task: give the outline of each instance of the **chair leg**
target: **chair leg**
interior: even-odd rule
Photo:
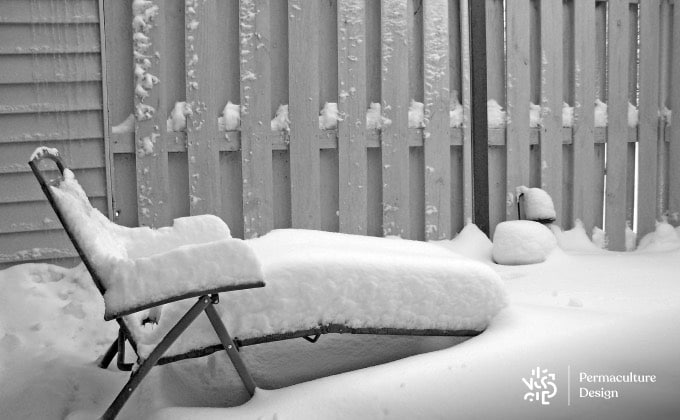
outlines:
[[[97,366],[103,369],[107,369],[118,351],[118,341],[116,338],[113,342],[102,357]]]
[[[121,328],[119,332],[117,340],[117,355],[118,353],[117,362],[117,366],[119,370],[124,371],[132,371],[134,364],[132,363],[125,363],[125,355],[126,351],[125,346],[126,338]]]
[[[250,396],[254,396],[256,385],[253,379],[243,361],[233,340],[229,334],[214,306],[211,304],[204,309],[209,319],[228,355]]]
[[[211,305],[211,300],[209,296],[205,295],[200,297],[198,300],[166,335],[154,349],[148,357],[131,376],[126,384],[101,418],[105,420],[114,419],[127,401],[131,395],[151,369],[155,365],[165,352],[172,344],[198,316],[205,308]]]

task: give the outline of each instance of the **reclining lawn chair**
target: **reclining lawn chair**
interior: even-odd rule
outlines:
[[[480,334],[505,303],[505,294],[499,276],[483,264],[466,259],[437,246],[420,242],[362,237],[334,233],[288,229],[274,231],[260,238],[245,241],[231,237],[228,227],[218,217],[207,215],[176,219],[172,227],[158,229],[128,228],[114,224],[92,207],[73,174],[63,163],[55,149],[39,148],[32,155],[29,164],[105,302],[105,320],[116,320],[119,325],[118,337],[101,360],[100,366],[106,369],[117,353],[120,370],[134,370],[128,381],[102,418],[114,418],[147,373],[154,366],[225,350],[250,395],[254,394],[256,386],[239,354],[239,347],[300,337],[314,343],[322,334],[335,333],[439,336],[474,336]],[[49,182],[38,166],[43,159],[53,160],[62,175]],[[136,368],[124,361],[126,340],[138,356]],[[229,292],[221,297],[228,305],[216,306],[221,292]],[[225,324],[236,334],[232,340]],[[156,324],[152,330],[144,326],[150,322]],[[207,318],[198,318],[205,311]]]

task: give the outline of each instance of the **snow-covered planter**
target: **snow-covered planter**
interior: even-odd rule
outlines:
[[[526,220],[516,220],[503,222],[497,225],[493,237],[493,248],[492,253],[494,261],[499,264],[508,265],[518,265],[539,263],[545,261],[550,253],[557,247],[557,241],[554,235],[549,228],[537,222]]]

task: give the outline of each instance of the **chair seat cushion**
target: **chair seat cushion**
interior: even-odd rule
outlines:
[[[284,229],[273,231],[263,237],[245,241],[254,252],[263,269],[267,287],[224,293],[217,308],[232,336],[244,339],[311,329],[321,325],[338,324],[356,328],[377,328],[463,330],[483,330],[506,303],[504,288],[498,274],[485,264],[466,258],[435,245],[416,241],[367,237],[307,230]],[[143,314],[127,317],[128,326],[137,344],[140,355],[145,357],[195,300],[190,300],[164,305],[158,325],[142,325]],[[168,351],[165,356],[178,355],[220,343],[206,317],[199,317]]]

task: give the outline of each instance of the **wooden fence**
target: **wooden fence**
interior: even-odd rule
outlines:
[[[135,121],[133,132],[109,131],[113,168],[113,207],[119,224],[164,226],[180,215],[207,213],[221,215],[236,236],[251,237],[284,226],[376,235],[396,235],[417,239],[452,238],[472,215],[469,63],[467,1],[453,0],[240,0],[157,0],[143,31],[143,51],[132,57],[141,37],[132,34],[133,9],[130,2],[104,2],[107,108],[111,127],[148,105],[154,109]],[[667,0],[505,0],[487,0],[488,95],[508,110],[505,127],[489,129],[490,226],[516,217],[516,186],[539,186],[551,193],[558,212],[558,223],[568,229],[578,217],[587,227],[604,226],[612,249],[623,249],[625,224],[636,220],[640,235],[653,229],[655,220],[667,212],[676,223],[680,204],[680,136],[680,124],[667,125],[659,110],[680,108],[680,29],[680,9]],[[192,107],[185,132],[168,132],[165,122],[177,101],[185,101]],[[228,100],[242,106],[240,130],[221,132],[217,119]],[[338,103],[341,118],[337,129],[320,131],[317,117],[326,102]],[[392,121],[380,130],[366,130],[365,113],[370,103],[381,102],[383,116]],[[289,104],[290,132],[271,132],[269,124],[280,104]],[[411,98],[425,104],[425,128],[409,128],[407,114]],[[449,127],[449,109],[453,100],[461,101],[467,122],[461,127]],[[608,127],[595,127],[594,99],[608,103]],[[130,70],[140,64],[151,78],[143,93],[134,94],[141,78]],[[541,105],[542,126],[530,128],[529,102]],[[563,102],[575,107],[573,127],[562,127]],[[629,102],[639,110],[639,126],[628,127]]]

